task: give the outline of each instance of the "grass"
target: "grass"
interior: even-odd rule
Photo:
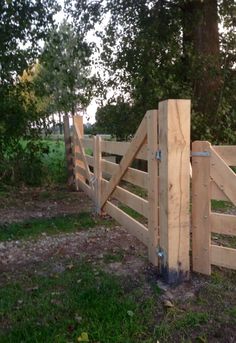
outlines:
[[[57,139],[59,140],[52,140],[48,139],[48,140],[44,139],[43,142],[47,144],[49,148],[49,152],[47,155],[43,155],[42,159],[45,178],[46,179],[42,180],[44,184],[61,184],[66,183],[66,179],[67,175],[66,169],[65,148],[64,141]]]
[[[52,218],[36,219],[29,221],[24,222],[5,225],[0,226],[0,241],[13,240],[36,238],[44,233],[49,235],[56,234],[63,232],[73,232],[78,230],[92,228],[99,224],[108,225],[109,223],[108,221],[93,217],[90,213],[84,212],[77,215],[69,215],[58,217]]]
[[[77,342],[83,332],[88,334],[89,342],[112,343],[153,343],[152,335],[147,324],[154,320],[152,316],[155,306],[154,299],[135,299],[135,292],[127,292],[120,278],[105,273],[100,270],[96,270],[86,264],[74,265],[73,270],[67,270],[60,274],[42,277],[26,275],[21,281],[10,282],[0,289],[0,323],[4,329],[0,335],[0,343],[30,343],[34,342],[61,343]]]
[[[119,206],[120,209],[130,216],[137,220],[140,220],[144,218],[143,216],[131,208],[125,205],[121,204]]]
[[[139,275],[139,279],[132,279],[132,275],[124,277],[112,275],[104,272],[98,266],[70,259],[52,262],[65,263],[65,268],[59,273],[53,272],[49,262],[44,262],[37,266],[38,273],[35,272],[35,267],[23,272],[20,277],[13,274],[5,275],[5,283],[0,288],[0,324],[1,328],[0,343],[45,343],[67,343],[78,342],[84,332],[88,335],[89,343],[154,343],[158,341],[163,343],[176,342],[209,342],[222,331],[222,338],[214,341],[221,342],[226,342],[224,334],[233,335],[233,329],[236,324],[236,306],[234,298],[229,299],[229,291],[234,292],[235,274],[231,280],[215,273],[210,281],[202,287],[197,297],[193,300],[184,302],[184,306],[189,305],[184,309],[176,302],[174,308],[164,309],[160,298],[161,292],[159,288],[156,292],[151,287],[147,294],[147,289],[144,285],[144,275]],[[85,338],[82,342],[88,342]]]
[[[219,210],[221,211],[225,211],[234,207],[235,206],[231,203],[227,201],[219,200],[211,200],[211,204],[212,210],[216,211]]]

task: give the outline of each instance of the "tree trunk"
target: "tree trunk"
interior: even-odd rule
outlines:
[[[185,66],[187,68],[186,73],[190,71],[189,79],[193,80],[193,94],[195,102],[195,110],[204,114],[211,121],[217,112],[219,95],[221,86],[220,65],[220,55],[217,6],[217,0],[187,0],[183,6],[183,47]]]

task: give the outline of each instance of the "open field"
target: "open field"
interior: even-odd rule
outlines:
[[[69,192],[64,189],[39,189],[7,190],[1,193],[0,200],[1,206],[0,261],[0,308],[1,342],[74,342],[113,343],[200,342],[235,342],[236,308],[236,273],[215,267],[211,277],[205,277],[193,274],[190,282],[171,288],[161,282],[155,270],[148,262],[146,248],[126,231],[109,218],[99,218],[92,213],[93,209],[91,201],[82,193]]]

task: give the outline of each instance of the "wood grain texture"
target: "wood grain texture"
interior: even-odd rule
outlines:
[[[193,170],[192,189],[192,259],[193,271],[205,274],[209,276],[211,272],[210,249],[211,238],[210,223],[210,215],[211,211],[210,196],[210,157],[193,156],[192,161]],[[211,146],[209,142],[195,141],[192,146],[192,152],[211,152]]]
[[[129,232],[136,237],[143,243],[147,246],[148,246],[149,237],[148,236],[148,230],[145,226],[134,219],[116,206],[109,201],[107,201],[105,206],[104,207],[105,212],[107,213],[119,223],[125,227],[128,231]]]
[[[227,197],[235,206],[236,204],[236,175],[232,170],[225,162],[216,151],[212,147],[211,152],[211,162],[210,175],[214,181]]]
[[[211,213],[210,218],[210,226],[211,232],[228,235],[236,236],[236,216],[234,215],[225,214],[219,213]]]
[[[122,176],[122,180],[127,181],[142,188],[147,189],[148,177],[148,173],[140,170],[128,167],[128,168],[123,177]],[[103,159],[102,162],[102,168],[103,172],[107,174],[112,175],[119,169],[119,165],[115,163],[107,161]]]
[[[236,270],[236,249],[229,248],[215,245],[211,245],[211,264],[219,266]]]
[[[94,136],[93,148],[94,154],[94,175],[96,179],[95,180],[95,200],[96,210],[97,214],[101,215],[101,206],[102,186],[101,182],[102,176],[101,157],[101,137],[99,136]]]
[[[190,100],[167,100],[159,103],[159,135],[160,139],[159,144],[161,151],[161,160],[159,168],[160,186],[160,245],[163,255],[161,262],[161,271],[169,283],[182,281],[189,278],[189,247],[190,235],[189,190],[190,178],[189,167],[190,145]]]
[[[113,197],[123,203],[137,212],[147,218],[148,216],[148,201],[136,195],[121,187],[117,186],[112,196]],[[109,183],[106,179],[102,179],[102,184],[103,188],[105,190]]]
[[[153,265],[158,266],[158,258],[157,251],[159,244],[159,216],[158,201],[159,197],[158,162],[156,157],[156,153],[158,149],[158,112],[157,110],[147,111],[147,138],[148,152],[147,156],[148,160],[148,221],[149,241],[149,245],[148,249],[149,255],[149,259]]]
[[[212,147],[217,153],[225,162],[227,165],[232,166],[236,166],[236,146],[212,146]]]
[[[102,197],[101,204],[101,209],[102,209],[106,202],[112,194],[124,175],[126,171],[135,158],[137,154],[145,140],[147,135],[146,124],[146,116],[145,116],[142,121],[131,143],[130,144],[126,153],[123,157],[119,165],[119,169],[113,174],[106,191],[103,195]]]
[[[81,148],[79,144],[79,140],[76,129],[75,124],[76,122],[77,128],[77,129],[80,133],[80,137],[83,137],[84,132],[83,123],[83,117],[81,116],[74,116],[73,119],[73,147],[74,163],[74,167],[75,169],[78,165],[80,168],[84,168],[84,162],[78,159],[78,154],[82,154]],[[85,183],[86,178],[82,175],[81,176],[78,172],[76,173],[75,171],[75,181],[76,189],[80,188],[79,187],[78,179],[79,180]]]

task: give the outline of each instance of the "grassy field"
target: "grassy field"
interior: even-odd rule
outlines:
[[[135,343],[178,342],[182,343],[199,342],[234,342],[236,338],[235,332],[236,318],[236,272],[214,269],[211,277],[205,277],[193,275],[193,281],[189,284],[172,289],[167,291],[173,295],[170,299],[171,306],[165,306],[165,297],[167,293],[160,288],[157,282],[157,278],[153,272],[144,271],[138,274],[118,275],[106,271],[106,265],[118,264],[124,267],[127,262],[126,252],[121,249],[104,253],[100,262],[86,258],[64,257],[58,256],[42,261],[2,273],[0,279],[0,324],[1,328],[0,343],[56,343],[88,342],[95,343]],[[2,244],[17,240],[24,242],[33,238],[32,243],[42,238],[42,232],[51,238],[58,234],[89,230],[96,240],[95,229],[101,227],[107,227],[112,230],[114,223],[108,219],[102,219],[91,216],[91,212],[82,214],[48,219],[38,219],[1,227],[1,238]],[[57,264],[61,265],[60,270],[54,270]],[[178,297],[178,291],[183,295]],[[193,296],[187,296],[192,292]]]
[[[48,242],[80,233],[89,235],[82,249],[72,253],[69,248],[65,254],[61,248],[45,252],[45,256],[26,263],[20,263],[20,259],[13,265],[1,264],[0,285],[0,343],[74,343],[79,342],[102,343],[231,343],[236,342],[236,272],[214,267],[210,277],[193,274],[190,282],[174,288],[162,287],[155,269],[148,264],[147,257],[135,245],[135,240],[126,250],[121,246],[125,239],[118,241],[117,236],[117,224],[110,219],[97,217],[89,211],[76,213],[83,204],[82,200],[74,214],[54,215],[50,218],[30,219],[0,225],[0,258],[13,243],[12,251],[24,251],[24,245],[35,247],[37,253],[38,242],[42,242],[39,249],[43,249],[44,240]],[[68,207],[77,201],[76,194],[63,191],[53,191],[47,187],[40,191],[32,191],[31,197],[27,198],[27,193],[17,194],[18,190],[0,189],[0,201],[6,211],[19,210],[29,204],[28,210],[30,214],[35,204],[42,212],[44,207],[40,205]],[[44,172],[47,177],[44,181],[46,185],[65,184],[66,178],[64,143],[60,140],[46,140],[49,147],[49,153],[43,157]],[[233,208],[229,203],[221,201],[212,201],[213,211],[229,211]],[[113,241],[107,240],[107,250],[100,252],[101,238],[98,233],[105,229],[104,240],[115,231]],[[128,207],[120,205],[122,209],[137,220],[144,220],[139,214]],[[235,237],[231,239],[222,241],[232,247],[236,247]],[[145,198],[147,194],[139,189],[133,189],[136,193]],[[146,267],[138,269],[134,261],[134,254],[135,260]],[[89,249],[89,238],[93,241],[93,247]],[[214,235],[218,242],[223,238],[218,235]]]

